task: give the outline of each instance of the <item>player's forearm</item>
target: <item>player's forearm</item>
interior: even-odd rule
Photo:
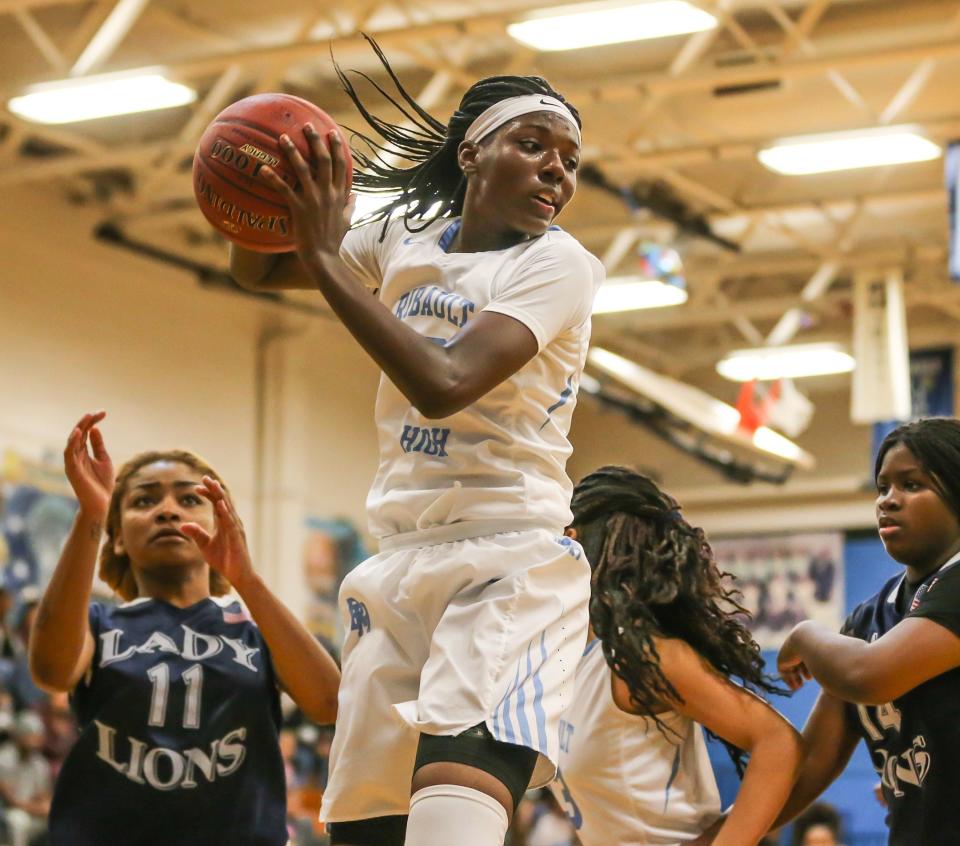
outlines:
[[[785,803],[772,824],[770,829],[776,829],[790,822],[801,813],[822,794],[825,789],[834,781],[842,767],[838,771],[822,766],[808,766],[804,763],[800,776],[794,785]]]
[[[773,826],[775,828],[788,823],[815,801],[844,770],[859,740],[859,736],[847,723],[844,703],[827,693],[821,692],[803,730],[803,756],[799,776]]]
[[[472,395],[470,378],[458,365],[455,354],[448,347],[440,345],[414,331],[375,298],[370,295],[338,257],[329,253],[318,253],[307,265],[308,271],[330,306],[353,336],[393,383],[419,412],[429,418],[446,417],[460,410],[478,397]]]
[[[242,288],[257,292],[266,292],[292,289],[311,290],[315,287],[294,253],[271,254],[252,251],[231,243],[229,250],[229,263],[231,276]]]
[[[797,626],[791,637],[796,639],[796,650],[814,679],[830,694],[843,701],[875,704],[875,698],[878,694],[876,680],[872,675],[869,657],[869,644],[862,640],[833,632],[807,621]]]
[[[252,615],[269,647],[276,672],[284,689],[311,720],[321,724],[332,724],[336,718],[340,672],[332,657],[316,640],[256,574],[234,585]]]
[[[78,679],[78,666],[89,631],[88,617],[93,578],[102,532],[101,518],[88,516],[80,510],[76,516],[54,572],[39,605],[36,619],[30,638],[29,661],[31,672],[36,683],[43,689],[61,691],[72,689]]]
[[[714,846],[741,846],[758,843],[767,833],[789,795],[796,779],[802,755],[802,747],[799,735],[785,724],[759,738],[750,751],[750,760],[734,805],[730,810],[723,825],[714,841]]]
[[[230,244],[230,274],[241,288],[245,288],[250,291],[265,291],[274,289],[282,286],[284,274],[274,273],[282,256],[272,253],[260,253],[248,250],[235,244]],[[308,284],[305,278],[304,285]]]

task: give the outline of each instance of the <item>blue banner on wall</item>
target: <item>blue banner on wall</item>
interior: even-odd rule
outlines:
[[[953,416],[955,412],[954,383],[954,347],[948,347],[910,352],[911,405],[911,419],[933,416]],[[871,470],[880,445],[885,436],[903,421],[885,421],[874,424],[871,457]]]

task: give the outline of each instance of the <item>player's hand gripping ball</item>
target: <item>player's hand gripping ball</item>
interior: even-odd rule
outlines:
[[[193,162],[193,187],[198,204],[206,219],[228,239],[247,249],[269,253],[286,252],[294,250],[294,239],[288,207],[284,199],[266,185],[258,174],[261,168],[268,166],[296,191],[298,181],[279,145],[279,136],[284,133],[290,137],[306,161],[311,162],[311,154],[303,133],[304,124],[311,123],[322,138],[335,128],[340,134],[343,150],[349,149],[346,140],[336,123],[320,108],[305,100],[291,95],[269,93],[247,97],[227,107],[212,122],[200,139]],[[348,191],[352,181],[352,164],[348,155],[346,159],[345,183]]]

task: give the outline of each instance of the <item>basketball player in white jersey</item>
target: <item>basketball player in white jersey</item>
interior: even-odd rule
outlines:
[[[357,188],[397,196],[369,225],[346,232],[351,205],[342,186],[346,152],[335,139],[304,129],[314,159],[308,164],[283,137],[281,141],[304,189],[295,193],[266,167],[264,179],[285,196],[291,208],[298,250],[279,260],[233,248],[231,268],[240,283],[252,288],[315,287],[383,372],[376,406],[381,464],[368,499],[371,532],[380,539],[381,552],[349,574],[339,594],[348,625],[331,775],[322,810],[335,844],[501,846],[515,806],[527,787],[545,784],[555,776],[561,712],[573,695],[573,675],[586,636],[590,570],[578,545],[563,536],[572,486],[563,468],[571,449],[567,436],[589,339],[592,304],[603,268],[580,244],[553,224],[576,189],[581,122],[576,111],[540,77],[492,77],[473,84],[446,125],[427,115],[406,92],[378,51],[399,92],[397,104],[416,126],[410,130],[371,116],[343,72],[340,79],[364,116],[388,144],[358,159]],[[387,165],[377,150],[399,151],[416,164],[406,170]]]
[[[735,599],[724,586],[704,535],[682,518],[678,504],[647,478],[624,467],[603,467],[584,478],[574,489],[571,537],[578,539],[593,568],[590,635],[579,666],[574,702],[562,718],[560,775],[551,787],[569,814],[583,846],[630,846],[708,842],[730,846],[752,846],[761,840],[792,790],[800,760],[799,735],[772,707],[748,689],[777,690],[764,677],[759,649],[735,615]],[[701,726],[724,741],[743,778],[736,804],[724,821]]]

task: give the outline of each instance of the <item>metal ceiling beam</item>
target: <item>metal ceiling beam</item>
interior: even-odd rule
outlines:
[[[788,41],[792,36],[796,36],[793,42],[807,56],[811,57],[819,55],[819,50],[803,33],[798,32],[798,28],[780,6],[772,0],[767,5],[767,10],[786,33]],[[843,97],[861,113],[867,115],[872,119],[876,119],[876,115],[853,84],[836,69],[827,70],[826,76]],[[781,55],[788,56],[790,51],[785,49]]]
[[[184,17],[176,12],[162,6],[154,5],[150,11],[150,18],[155,21],[162,21],[165,26],[172,28],[185,37],[193,39],[198,39],[208,44],[211,48],[223,51],[238,48],[238,43],[235,39],[213,30],[196,22]]]
[[[775,320],[793,308],[801,306],[813,312],[835,309],[847,304],[853,296],[849,291],[830,291],[811,304],[804,302],[800,295],[769,297],[754,297],[696,306],[689,304],[669,309],[653,309],[620,314],[618,325],[627,332],[655,332],[690,329],[732,322],[741,317],[751,320]],[[940,309],[947,306],[960,307],[960,289],[944,284],[940,293],[932,294],[926,291],[914,292],[908,284],[905,289],[907,307],[932,306]],[[598,332],[603,332],[601,317],[597,316]]]
[[[879,123],[888,124],[894,122],[915,100],[929,80],[936,66],[936,60],[932,58],[926,58],[918,65],[901,86],[879,116]],[[947,31],[954,36],[960,31],[960,14],[955,14],[947,26]]]
[[[12,185],[72,176],[83,173],[120,167],[136,167],[147,164],[153,159],[163,154],[169,147],[169,142],[154,142],[154,143],[116,149],[102,149],[87,155],[69,155],[28,164],[22,162],[0,169],[0,185]]]
[[[712,227],[730,227],[741,221],[747,221],[752,225],[767,216],[780,217],[805,213],[815,214],[842,215],[860,207],[865,212],[893,211],[902,206],[934,206],[945,210],[947,201],[945,189],[935,188],[833,198],[829,200],[814,199],[792,203],[742,207],[731,213],[717,212],[707,216]],[[625,224],[620,220],[607,223],[580,227],[578,233],[579,238],[592,242],[610,240]],[[745,241],[750,230],[746,229],[737,237],[741,243]],[[726,256],[717,259],[717,264],[721,266],[728,260]]]
[[[760,277],[781,278],[785,277],[803,279],[823,263],[814,256],[793,254],[772,251],[744,255],[736,257],[690,258],[684,262],[688,278],[695,279],[702,275],[714,279],[756,278]],[[856,252],[829,257],[843,268],[850,269],[901,266],[911,269],[932,266],[945,277],[946,245],[929,244],[909,248],[866,245]]]
[[[871,194],[783,204],[772,204],[760,206],[743,207],[735,214],[718,214],[710,215],[711,224],[716,225],[745,216],[750,217],[785,216],[807,212],[818,212],[832,215],[841,214],[853,208],[862,207],[864,212],[890,210],[903,205],[925,206],[934,205],[946,208],[947,198],[945,189],[935,188]]]
[[[102,154],[107,148],[100,142],[88,138],[84,136],[56,126],[37,125],[8,112],[3,118],[8,123],[23,137],[33,137],[46,140],[54,145],[62,147],[88,157],[95,157]]]
[[[595,99],[607,102],[633,98],[640,94],[675,94],[699,91],[709,91],[719,87],[766,82],[774,75],[782,80],[808,78],[824,75],[831,70],[860,70],[921,61],[925,59],[944,59],[960,57],[960,40],[951,40],[901,45],[884,50],[869,49],[832,54],[823,53],[815,57],[805,57],[777,63],[727,67],[692,72],[675,77],[668,74],[643,75],[623,80],[607,80],[601,87],[573,88],[565,86],[571,97],[582,94],[593,95]]]
[[[799,303],[799,297],[795,295],[735,300],[698,306],[687,304],[675,308],[630,312],[628,317],[622,317],[622,327],[628,334],[634,332],[663,332],[711,326],[731,322],[741,317],[751,320],[774,320]],[[817,310],[849,300],[850,294],[834,293],[819,301]],[[597,317],[598,325],[601,319]]]
[[[0,14],[11,14],[19,11],[59,5],[80,5],[88,1],[86,0],[0,0]]]
[[[640,171],[656,171],[671,167],[684,167],[721,162],[756,158],[758,151],[772,142],[773,138],[753,138],[749,139],[732,139],[712,144],[659,150],[654,152],[635,152],[619,146],[602,148],[602,157],[608,160],[616,156],[616,166],[622,175],[624,168]],[[947,140],[960,134],[960,115],[953,114],[935,118],[928,118],[912,123],[937,139]],[[857,129],[848,124],[841,127],[832,124],[825,126],[810,125],[809,134],[817,134],[835,131]]]
[[[794,337],[801,327],[806,310],[802,307],[797,306],[790,309],[783,315],[768,335],[765,341],[766,346],[778,346],[786,343]],[[810,303],[822,297],[835,278],[839,268],[836,262],[825,262],[815,272],[801,292],[800,299],[805,303]]]
[[[810,0],[799,17],[793,29],[788,35],[781,54],[784,58],[794,51],[804,39],[809,37],[834,0]]]
[[[754,138],[700,146],[670,149],[649,153],[638,153],[621,146],[596,148],[593,156],[585,156],[585,160],[605,162],[616,168],[620,178],[649,173],[661,175],[667,170],[698,165],[755,158],[757,152],[769,141]],[[79,130],[67,131],[20,121],[23,131],[42,137],[61,138],[64,145],[72,149],[79,148],[88,143]],[[960,135],[960,116],[952,115],[941,118],[921,121],[916,124],[933,137],[944,139]],[[709,189],[702,186],[699,199],[713,209],[721,209],[733,202],[716,193],[706,194]],[[20,181],[30,181],[37,178],[45,178],[47,161],[42,168],[24,161]],[[72,159],[72,164],[64,164],[65,169],[53,168],[58,173],[69,173],[72,167],[76,172],[96,168],[96,162]],[[133,151],[118,147],[109,151],[121,157],[136,158]],[[331,115],[339,122],[349,122],[350,116],[345,113]],[[835,126],[810,128],[812,133],[836,130]],[[751,214],[751,209],[737,209],[737,214]],[[7,113],[2,118],[8,121],[18,120]],[[828,200],[827,205],[847,201]],[[95,144],[99,153],[103,145]],[[874,194],[872,198],[887,196]],[[857,198],[872,202],[871,198]],[[19,181],[12,177],[8,182]]]
[[[108,18],[114,7],[114,0],[94,0],[86,10],[79,24],[75,25],[69,34],[64,51],[71,65],[79,58]]]
[[[14,12],[14,16],[40,53],[41,53],[53,69],[62,73],[67,67],[67,62],[63,54],[46,32],[39,24],[34,16],[27,9],[19,9]]]
[[[674,76],[669,73],[643,74],[621,79],[607,79],[598,84],[564,86],[565,94],[572,100],[616,101],[650,95],[668,96],[686,92],[710,90],[721,86],[742,85],[769,80],[772,73],[782,79],[794,79],[821,76],[832,70],[856,70],[936,59],[960,57],[960,39],[901,45],[882,50],[868,49],[799,58],[777,63],[727,67],[694,71]],[[331,46],[336,51],[369,50],[361,36],[349,35],[320,42],[307,41],[234,51],[165,63],[170,74],[187,77],[215,73],[232,63],[256,65],[262,67],[325,57],[327,47]],[[374,32],[375,37],[386,48],[401,48],[413,42],[428,40],[443,41],[467,35],[486,38],[505,35],[506,24],[516,16],[502,13],[475,16],[468,19],[437,22]]]
[[[0,0],[0,14],[6,14],[21,9],[36,9],[48,6],[78,6],[90,1],[88,0]],[[762,0],[733,0],[733,10],[738,11],[755,8],[761,4]],[[518,10],[529,8],[530,4],[518,4]],[[802,4],[797,0],[791,2],[785,2],[786,6]]]
[[[721,34],[723,30],[720,26],[690,35],[669,65],[668,72],[671,76],[678,76],[688,71],[710,48]],[[626,143],[630,146],[636,145],[639,140],[649,135],[650,128],[647,119],[660,106],[661,98],[656,96],[649,96],[632,117],[635,128],[626,134]],[[716,11],[726,13],[731,4],[731,0],[717,0],[715,7]]]
[[[70,71],[72,77],[84,76],[102,66],[108,59],[126,36],[150,1],[151,0],[118,0],[108,15],[75,62]]]

